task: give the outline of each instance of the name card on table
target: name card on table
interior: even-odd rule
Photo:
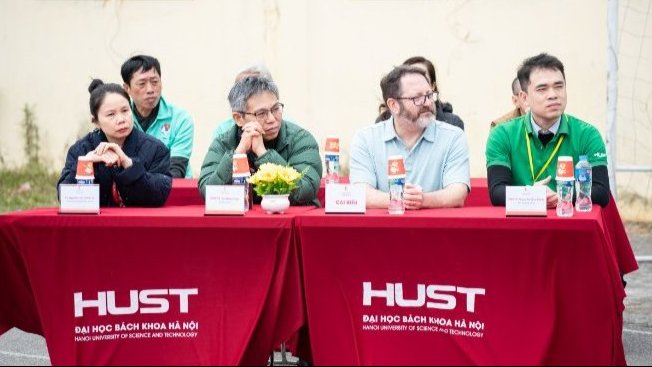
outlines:
[[[206,185],[205,212],[206,215],[245,215],[245,198],[244,185]]]
[[[76,213],[83,214],[99,214],[100,210],[99,200],[99,184],[59,184],[59,196],[60,202],[59,213],[67,213],[72,214]]]
[[[547,216],[546,199],[546,186],[506,186],[506,216]]]
[[[325,191],[325,213],[366,213],[366,193],[364,185],[358,184],[345,184],[327,183]]]

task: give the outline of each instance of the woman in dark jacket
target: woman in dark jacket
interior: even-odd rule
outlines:
[[[437,96],[435,101],[436,113],[436,119],[458,127],[464,130],[464,123],[460,117],[453,113],[453,108],[450,103],[441,101]],[[433,63],[427,59],[421,56],[416,56],[408,59],[403,62],[403,65],[408,65],[420,68],[425,71],[429,83],[431,83],[433,90],[438,96],[439,93],[436,81],[436,73]],[[384,104],[379,105],[379,115],[376,120],[376,123],[382,121],[387,120],[391,115]]]
[[[76,184],[76,169],[78,157],[85,156],[94,162],[95,183],[100,184],[100,206],[139,206],[148,207],[163,206],[170,192],[172,183],[170,171],[170,152],[160,141],[133,128],[132,112],[129,103],[129,96],[120,85],[112,83],[105,84],[100,80],[94,79],[89,86],[92,121],[98,128],[76,142],[69,150],[58,184]]]

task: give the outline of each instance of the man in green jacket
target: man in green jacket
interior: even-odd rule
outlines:
[[[284,106],[279,100],[278,88],[273,81],[259,76],[251,76],[238,81],[232,88],[228,96],[236,126],[216,138],[211,145],[202,165],[198,184],[201,194],[205,197],[206,185],[223,185],[232,183],[232,163],[234,154],[247,154],[250,166],[254,172],[264,163],[271,163],[293,167],[299,172],[307,171],[289,198],[292,205],[321,205],[316,198],[322,173],[322,167],[318,144],[309,132],[294,124],[283,120],[282,115]],[[262,198],[255,196],[253,201],[258,204]]]
[[[194,124],[190,115],[184,110],[172,104],[161,96],[162,89],[161,70],[159,61],[155,57],[144,55],[131,56],[121,67],[121,73],[124,83],[123,87],[131,97],[134,125],[138,129],[162,141],[170,151],[170,172],[173,178],[192,178],[192,171],[189,162],[193,147]]]

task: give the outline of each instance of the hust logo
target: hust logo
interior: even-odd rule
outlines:
[[[129,302],[128,306],[116,306],[116,300],[115,291],[103,291],[97,292],[97,298],[93,299],[84,299],[81,291],[74,293],[74,299],[75,317],[84,317],[84,309],[91,309],[96,308],[99,316],[112,315],[127,315],[139,313],[144,314],[155,314],[168,312],[170,307],[170,302],[167,298],[174,298],[170,296],[177,296],[179,301],[179,313],[188,313],[190,296],[194,295],[198,295],[198,288],[189,288],[185,289],[156,289],[134,290],[129,290]]]
[[[451,285],[432,285],[416,284],[417,294],[416,299],[405,299],[403,296],[403,283],[385,283],[385,289],[372,289],[372,282],[363,282],[363,306],[371,306],[373,298],[385,299],[386,306],[391,307],[423,307],[447,310],[452,310],[456,308],[457,304],[457,294],[466,295],[466,312],[475,313],[476,295],[485,295],[485,288],[475,288],[459,287]]]

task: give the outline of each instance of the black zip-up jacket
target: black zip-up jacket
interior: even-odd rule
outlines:
[[[146,134],[134,128],[124,143],[122,149],[125,154],[132,159],[133,165],[127,169],[120,167],[107,167],[102,163],[94,163],[95,183],[100,185],[100,206],[105,207],[117,206],[113,198],[112,189],[114,181],[124,205],[129,206],[154,207],[163,206],[171,190],[172,184],[172,178],[170,172],[170,153],[167,147],[157,139]],[[107,142],[106,136],[101,130],[97,129],[79,140],[69,148],[65,165],[62,171],[58,184],[73,184],[77,182],[75,178],[78,157],[86,155],[90,151],[94,150],[101,142]]]

